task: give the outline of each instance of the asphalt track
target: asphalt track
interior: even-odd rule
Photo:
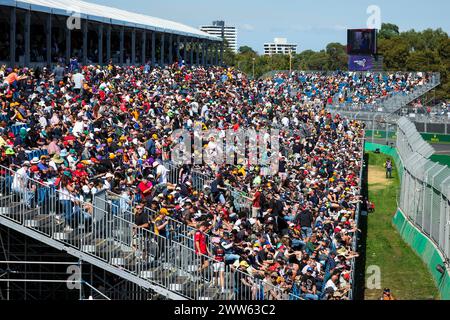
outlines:
[[[430,143],[436,151],[435,154],[444,155],[449,155],[450,157],[450,144],[446,143],[448,144],[438,143],[439,144]],[[386,139],[374,139],[373,142],[376,143],[386,145]],[[371,139],[368,139],[366,140],[371,142]]]

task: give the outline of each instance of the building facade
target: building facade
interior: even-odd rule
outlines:
[[[0,7],[0,22],[7,31],[0,33],[0,62],[18,66],[49,65],[59,62],[69,62],[70,58],[75,57],[83,64],[107,64],[111,59],[113,63],[122,65],[151,63],[153,65],[164,65],[184,60],[186,64],[209,65],[220,64],[220,53],[221,39],[179,23],[76,0],[2,0]]]
[[[264,46],[264,55],[284,54],[297,53],[297,44],[289,44],[286,38],[275,38],[273,43],[265,43]]]
[[[227,26],[224,21],[213,21],[212,25],[200,26],[200,30],[209,34],[213,36],[222,38],[222,30],[224,34],[223,38],[227,41],[228,47],[236,53],[237,53],[238,49],[237,44],[237,28],[233,26]]]

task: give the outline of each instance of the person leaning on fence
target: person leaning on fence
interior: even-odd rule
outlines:
[[[390,159],[387,159],[384,166],[386,170],[386,178],[392,178],[392,163]]]

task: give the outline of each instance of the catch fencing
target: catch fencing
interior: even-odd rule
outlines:
[[[423,140],[413,124],[405,118],[401,118],[398,122],[397,145],[399,157],[398,166],[400,167],[399,172],[402,176],[402,182],[400,194],[399,206],[411,222],[433,241],[445,258],[450,258],[450,168],[434,162],[428,159],[434,152],[433,148]]]

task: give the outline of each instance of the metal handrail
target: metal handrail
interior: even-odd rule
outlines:
[[[33,179],[24,177],[24,183],[17,187],[17,173],[8,168],[1,166],[1,188],[3,196],[17,197],[19,201],[15,202],[17,213],[3,212],[0,215],[41,233],[76,249],[85,252],[148,281],[173,291],[190,299],[197,299],[208,298],[210,277],[213,272],[210,267],[216,262],[213,258],[197,254],[194,249],[172,239],[160,236],[149,230],[139,227],[123,217],[113,215],[110,209],[104,210],[78,199],[73,195],[68,195],[57,190],[52,190],[50,195],[51,187]],[[70,197],[75,203],[79,214],[71,219],[67,217],[60,219],[55,218],[62,213],[69,213],[61,202]],[[174,278],[184,277],[186,283],[195,283],[190,285],[190,290],[183,290],[173,283]],[[205,270],[201,271],[192,269],[194,265],[199,266],[201,261],[208,261],[207,277],[205,277]],[[224,295],[218,297],[222,299],[231,298],[226,294],[236,290],[234,281],[225,291]],[[240,275],[258,284],[258,282],[253,276],[241,270]],[[254,291],[249,291],[238,298],[252,299]],[[41,218],[46,221],[42,225],[31,223],[41,220],[31,220],[33,216]],[[1,208],[10,208],[10,203],[6,203],[6,198],[2,198]],[[86,225],[87,211],[92,220],[90,226]],[[272,290],[284,290],[275,286]],[[50,193],[39,196],[42,191]],[[290,294],[289,298],[299,298]]]

